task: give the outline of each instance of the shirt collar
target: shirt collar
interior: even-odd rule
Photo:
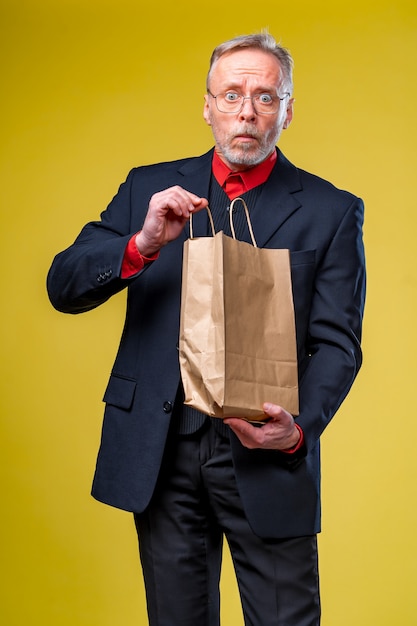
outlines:
[[[217,181],[221,187],[224,187],[227,178],[237,174],[241,177],[244,187],[244,191],[248,191],[253,188],[265,182],[268,178],[272,170],[277,159],[277,153],[275,149],[270,156],[258,165],[246,170],[238,172],[234,172],[221,160],[216,151],[214,151],[212,163],[212,171]]]

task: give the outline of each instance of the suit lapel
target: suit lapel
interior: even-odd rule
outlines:
[[[178,171],[183,180],[180,184],[185,189],[203,198],[208,198],[210,184],[213,149],[203,155],[186,163],[180,167]],[[205,236],[207,232],[208,220],[207,210],[201,210],[193,216],[193,226],[194,236]],[[183,240],[189,238],[189,227],[187,226],[183,232]]]
[[[265,247],[269,241],[286,220],[295,212],[300,208],[301,204],[298,199],[294,194],[302,189],[298,170],[278,150],[278,157],[277,162],[268,180],[264,185],[260,196],[258,200],[258,208],[254,213],[252,224],[256,240],[258,247]]]

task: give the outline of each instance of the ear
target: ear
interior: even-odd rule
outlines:
[[[292,121],[293,115],[293,110],[294,98],[291,98],[287,104],[285,122],[284,120],[283,129],[289,128],[288,127]]]
[[[205,94],[204,96],[205,104],[204,102],[203,115],[204,119],[209,126],[211,126],[210,112],[209,107],[209,98],[208,94]]]

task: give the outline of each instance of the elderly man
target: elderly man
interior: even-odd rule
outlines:
[[[363,203],[357,197],[293,166],[276,147],[281,132],[289,126],[293,115],[291,54],[266,33],[234,38],[214,49],[209,69],[203,116],[213,133],[215,147],[203,156],[133,169],[98,222],[87,223],[74,243],[55,258],[47,279],[52,304],[62,312],[77,313],[94,308],[122,289],[128,288],[126,321],[121,343],[105,394],[106,409],[93,489],[95,499],[134,512],[146,589],[150,626],[219,625],[219,584],[223,536],[228,540],[239,586],[245,623],[255,626],[312,626],[320,623],[320,608],[316,536],[320,529],[320,479],[319,438],[348,392],[361,365],[360,339],[365,287],[365,275],[362,236]],[[216,229],[228,232],[228,206],[237,195],[246,200],[259,247],[289,249],[296,324],[300,411],[296,419],[283,407],[264,401],[265,425],[258,427],[240,418],[214,419],[184,405],[178,354],[182,251],[192,213],[195,232],[208,233],[206,205],[210,205]],[[242,212],[235,216],[240,239],[250,241]]]

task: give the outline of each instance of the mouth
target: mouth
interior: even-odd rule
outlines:
[[[240,142],[252,142],[257,141],[257,138],[255,136],[248,134],[237,134],[239,135],[235,135],[234,139]]]

